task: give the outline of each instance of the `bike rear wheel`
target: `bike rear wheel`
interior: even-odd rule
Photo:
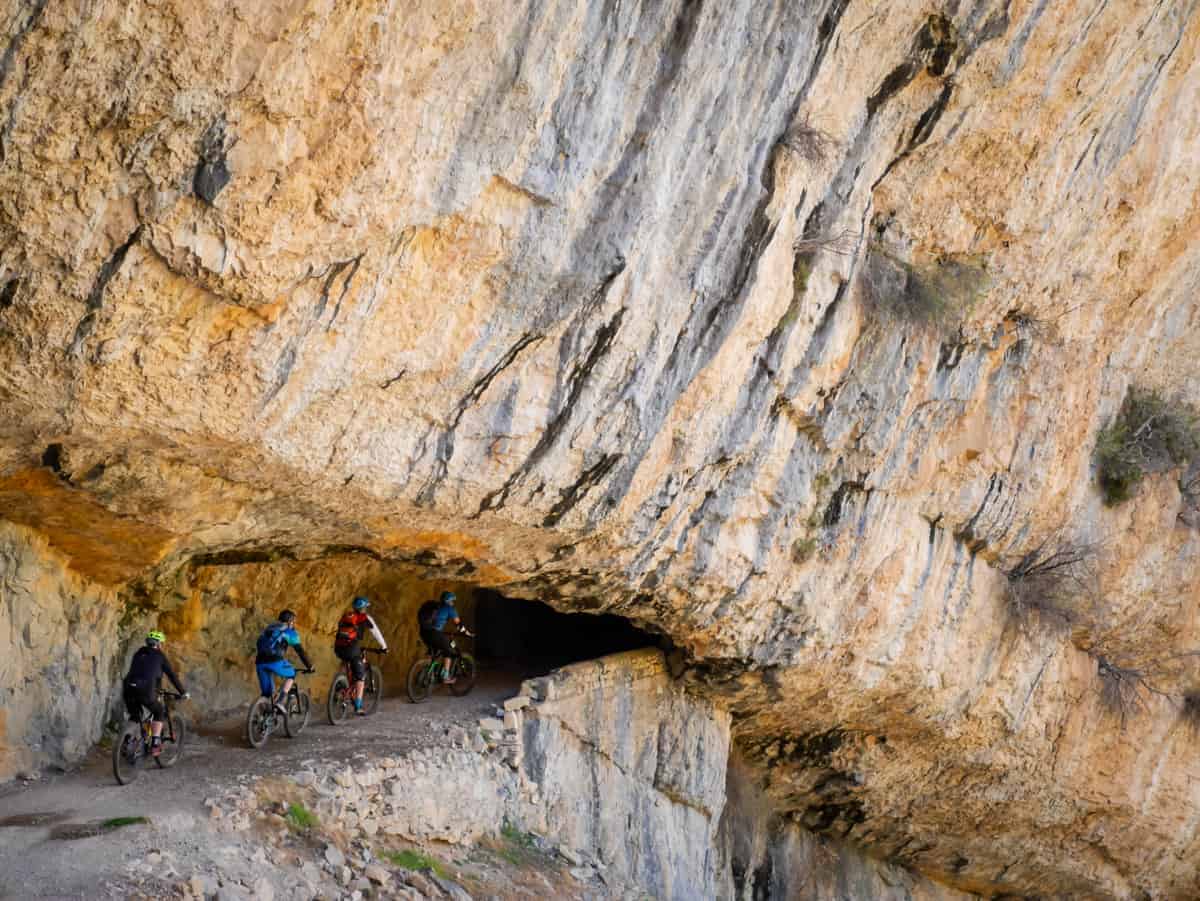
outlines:
[[[337,725],[343,721],[349,716],[352,705],[352,701],[350,696],[349,681],[344,673],[339,673],[334,679],[330,686],[327,704],[327,716],[331,725]]]
[[[287,702],[287,713],[284,720],[285,733],[292,738],[297,737],[309,723],[311,700],[309,693],[305,692],[292,692],[289,696]]]
[[[477,678],[477,669],[475,660],[470,654],[464,653],[455,659],[453,673],[455,681],[448,686],[452,694],[456,696],[465,696],[473,689]]]
[[[122,785],[130,784],[138,778],[143,749],[142,727],[140,723],[129,722],[114,740],[113,755],[113,772],[118,783]]]
[[[153,759],[160,768],[172,767],[180,757],[185,734],[185,729],[182,718],[177,713],[171,713],[165,725],[161,739],[162,743],[160,755]]]
[[[432,670],[433,665],[431,659],[420,659],[413,663],[408,674],[406,683],[407,695],[412,703],[422,703],[430,697],[433,685]]]
[[[363,702],[363,709],[367,715],[373,714],[377,710],[383,694],[383,685],[382,672],[379,666],[373,664],[369,669],[364,687]]]
[[[259,697],[250,707],[247,717],[247,739],[253,748],[261,748],[266,742],[271,731],[272,705],[271,699],[266,697]]]

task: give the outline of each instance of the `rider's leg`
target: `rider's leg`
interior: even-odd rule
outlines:
[[[442,663],[442,674],[444,679],[450,681],[452,658],[448,656],[443,658]]]
[[[162,704],[155,698],[151,696],[143,697],[143,706],[150,710],[152,719],[151,726],[151,753],[154,757],[161,753],[161,736],[163,729],[163,722],[165,715],[165,710]]]

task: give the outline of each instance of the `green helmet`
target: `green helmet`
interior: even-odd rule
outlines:
[[[146,637],[147,644],[160,644],[166,641],[164,633],[156,629],[150,631]]]

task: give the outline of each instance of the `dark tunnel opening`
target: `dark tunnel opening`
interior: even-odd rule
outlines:
[[[660,638],[639,628],[625,618],[610,614],[562,613],[542,602],[509,598],[493,590],[478,590],[475,597],[476,652],[482,663],[521,670],[525,676],[541,675],[558,667],[615,653],[660,645]]]

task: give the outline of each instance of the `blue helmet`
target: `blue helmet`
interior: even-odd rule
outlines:
[[[364,610],[370,606],[370,602],[366,597],[361,596],[354,598],[352,606],[355,611],[360,611]]]
[[[453,606],[456,600],[456,595],[450,591],[443,591],[440,596],[440,602],[444,604],[449,604]]]

